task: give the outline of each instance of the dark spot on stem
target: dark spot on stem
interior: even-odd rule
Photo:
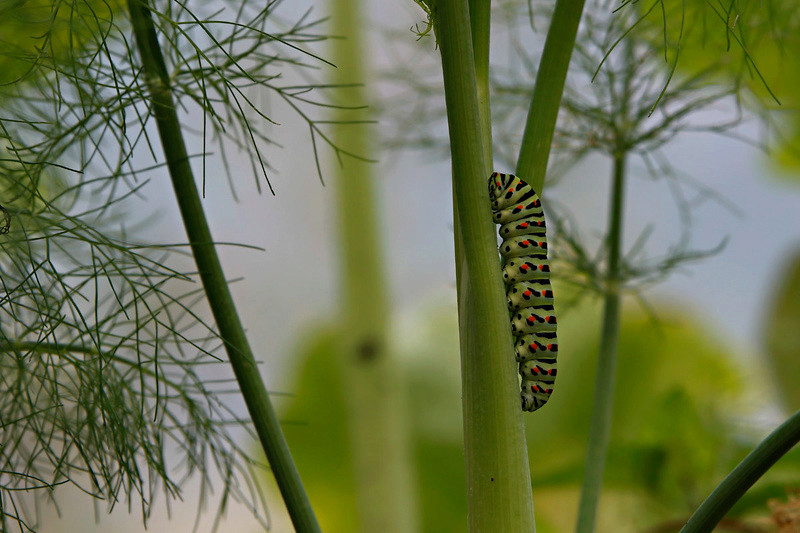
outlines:
[[[377,338],[364,338],[356,347],[356,356],[359,361],[364,362],[369,362],[375,360],[379,354],[382,348],[381,343]]]

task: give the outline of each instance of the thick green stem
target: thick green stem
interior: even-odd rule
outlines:
[[[189,161],[171,90],[169,77],[160,47],[149,6],[145,0],[128,0],[128,6],[150,96],[150,100],[179,208],[208,301],[231,364],[255,428],[295,528],[299,532],[315,532],[320,530],[288,448],[238,315],[213,242]]]
[[[456,253],[462,369],[462,396],[470,530],[475,531],[529,532],[535,530],[528,461],[511,338],[496,243],[496,230],[491,219],[487,187],[487,171],[482,135],[469,12],[468,0],[439,0],[437,4],[437,35],[441,50],[453,172],[454,211],[456,215]]]
[[[703,533],[712,531],[729,510],[760,477],[781,457],[800,442],[800,411],[798,411],[761,442],[723,481],[702,504],[681,530],[681,533]]]
[[[541,196],[555,127],[571,55],[574,45],[584,5],[584,0],[557,0],[540,63],[516,169],[516,174],[524,178]]]
[[[603,322],[595,385],[592,417],[589,435],[581,497],[578,512],[576,533],[588,533],[594,530],[597,508],[602,488],[603,475],[611,427],[617,363],[617,353],[620,325],[620,302],[619,285],[623,211],[624,207],[625,155],[620,151],[615,155],[613,175],[608,236],[609,254]]]
[[[389,305],[386,288],[384,258],[374,183],[375,164],[344,156],[337,165],[336,196],[339,221],[340,278],[343,309],[342,349],[352,453],[355,474],[360,530],[366,532],[409,533],[417,530],[418,521],[414,489],[404,385],[400,370],[393,359],[387,339],[389,315]],[[332,40],[332,59],[337,67],[332,73],[338,103],[349,106],[363,105],[367,101],[364,50],[361,38],[366,27],[361,15],[363,8],[358,0],[334,0],[331,11],[332,34],[348,37]],[[342,124],[336,126],[333,133],[335,143],[363,156],[373,153],[374,128],[372,124]],[[334,112],[333,120],[343,122],[353,118],[353,110],[342,109]]]

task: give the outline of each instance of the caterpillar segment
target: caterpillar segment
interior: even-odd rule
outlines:
[[[542,307],[546,306],[553,307],[553,293],[549,279],[542,279],[538,280],[526,281],[510,284],[507,288],[508,309],[513,312],[522,308],[537,306]]]
[[[544,235],[546,231],[546,224],[543,215],[533,215],[501,225],[499,232],[500,236],[505,239],[520,235]]]
[[[505,258],[525,256],[529,255],[546,256],[547,250],[547,241],[545,235],[521,235],[509,238],[503,242],[500,248],[502,253]]]
[[[554,309],[554,298],[550,280],[550,270],[547,253],[546,225],[540,199],[534,190],[523,180],[513,175],[494,172],[488,180],[491,207],[495,223],[500,225],[499,234],[503,241],[499,248],[502,259],[502,275],[506,290],[512,333],[515,338],[515,355],[521,379],[521,403],[523,411],[535,411],[547,402],[552,392],[557,372],[557,321]]]
[[[558,347],[555,332],[550,333],[538,334],[532,334],[524,335],[518,338],[515,345],[515,353],[517,362],[523,362],[531,360],[539,360],[550,363],[554,363],[557,357]]]
[[[546,255],[538,255],[536,256],[522,256],[505,260],[503,264],[502,271],[504,282],[507,286],[520,281],[541,280],[549,281],[550,272],[549,265]]]

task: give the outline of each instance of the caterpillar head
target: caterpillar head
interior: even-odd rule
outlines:
[[[513,175],[493,172],[488,180],[489,195],[493,210],[497,208],[499,198],[504,194],[510,183],[514,179]]]

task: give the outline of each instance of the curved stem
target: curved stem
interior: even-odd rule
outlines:
[[[299,532],[316,532],[320,530],[298,474],[250,347],[233,300],[216,251],[191,168],[174,102],[168,74],[147,0],[128,0],[128,7],[148,89],[152,108],[182,218],[210,307],[255,428],[295,528]]]
[[[616,377],[617,357],[620,323],[620,296],[619,292],[620,254],[622,238],[622,219],[624,199],[625,157],[624,152],[619,152],[614,159],[614,173],[612,187],[608,236],[609,244],[609,256],[601,340],[595,384],[593,408],[588,444],[582,490],[578,513],[576,532],[587,533],[594,530],[597,508],[602,488],[603,475],[610,433]]]
[[[714,528],[731,508],[758,479],[779,459],[800,441],[800,410],[782,424],[768,436],[746,457],[737,466],[710,495],[696,511],[681,530],[681,533],[700,533],[710,531]]]

